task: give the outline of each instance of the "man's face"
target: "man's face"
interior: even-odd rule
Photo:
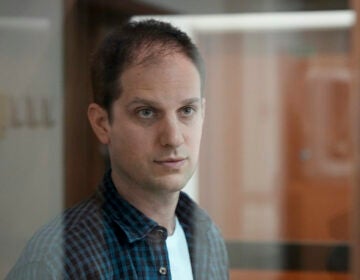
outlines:
[[[202,130],[204,102],[201,96],[201,85],[199,73],[191,61],[181,54],[172,54],[159,59],[156,63],[144,65],[136,65],[125,70],[121,76],[121,95],[114,103],[112,109],[112,122],[109,126],[108,143],[114,181],[131,188],[135,187],[154,192],[172,192],[180,190],[192,176],[197,164]]]

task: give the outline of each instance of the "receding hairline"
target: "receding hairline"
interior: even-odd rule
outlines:
[[[118,97],[122,96],[121,95],[121,78],[124,73],[128,70],[133,67],[146,67],[150,65],[160,65],[165,58],[173,56],[178,55],[181,56],[192,64],[198,73],[200,81],[201,89],[201,95],[203,95],[203,85],[202,70],[198,66],[186,53],[182,48],[182,47],[175,42],[169,43],[170,42],[165,43],[160,41],[153,41],[151,42],[143,42],[133,49],[133,55],[131,56],[131,60],[127,61],[122,70],[119,74],[117,78],[117,83]]]
[[[142,42],[132,50],[131,58],[124,66],[123,72],[130,67],[134,66],[138,66],[152,64],[157,64],[163,58],[173,55],[178,54],[182,55],[192,63],[199,72],[201,76],[200,70],[194,61],[188,55],[181,45],[176,42],[164,42],[157,40],[152,41],[148,40]]]

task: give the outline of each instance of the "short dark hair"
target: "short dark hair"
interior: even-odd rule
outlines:
[[[203,61],[197,48],[188,35],[168,23],[151,19],[135,22],[129,22],[109,34],[102,42],[94,54],[91,69],[91,78],[93,94],[93,101],[105,109],[108,113],[111,120],[111,108],[113,103],[121,94],[120,75],[130,66],[150,62],[159,57],[174,53],[181,53],[191,60],[199,72],[203,89],[204,78],[205,74]]]

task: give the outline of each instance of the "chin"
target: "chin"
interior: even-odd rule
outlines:
[[[158,188],[171,192],[176,192],[180,191],[184,188],[186,184],[189,180],[187,180],[182,176],[181,178],[177,178],[173,176],[166,176],[171,178],[164,178],[160,179],[157,183]]]

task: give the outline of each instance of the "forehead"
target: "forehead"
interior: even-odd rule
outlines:
[[[140,64],[135,64],[127,68],[120,77],[121,94],[119,99],[147,98],[158,100],[164,100],[178,98],[178,99],[200,97],[201,95],[201,86],[200,75],[193,62],[181,53],[172,53],[164,56],[152,57],[152,59]]]

